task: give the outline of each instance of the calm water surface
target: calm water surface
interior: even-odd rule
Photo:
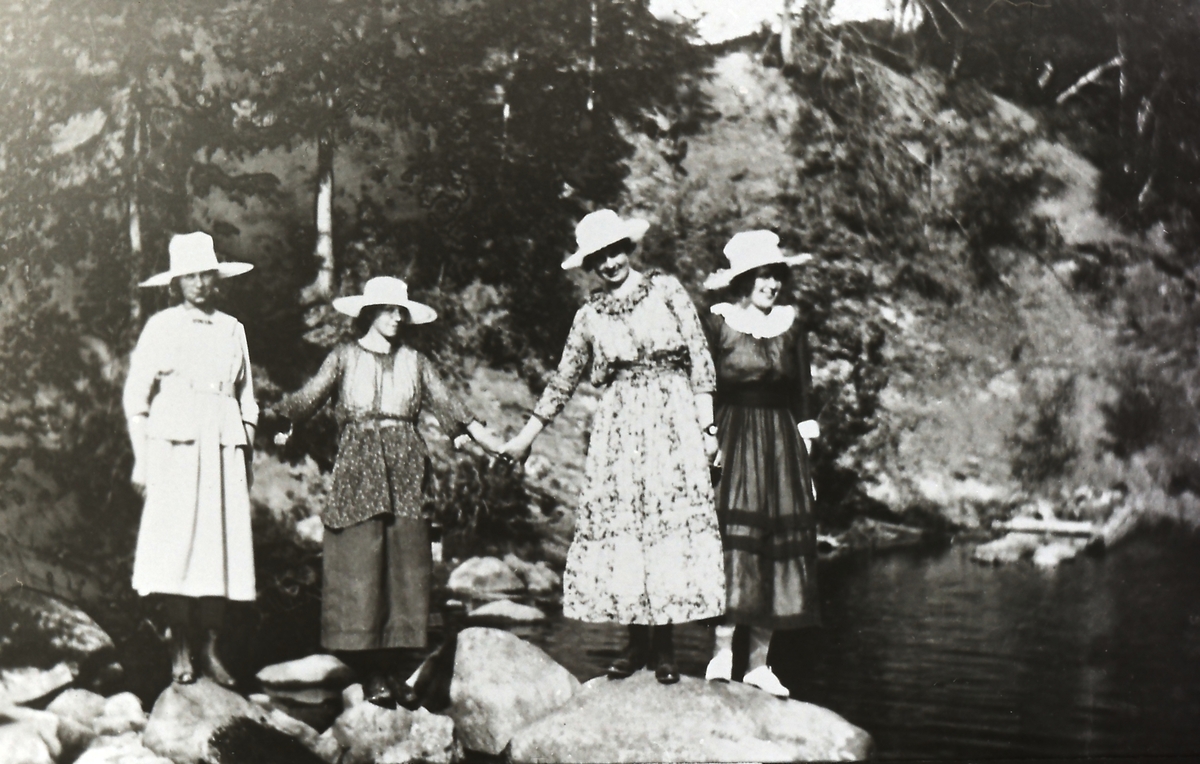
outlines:
[[[1028,563],[992,568],[970,562],[970,545],[839,561],[822,569],[823,630],[780,635],[773,646],[773,664],[795,697],[829,707],[874,735],[879,758],[964,758],[1163,755],[1200,755],[1200,544],[1159,534],[1132,540],[1103,558],[1083,558],[1046,572]],[[624,628],[559,620],[515,632],[539,644],[581,679],[597,676],[622,645]],[[677,630],[678,659],[684,673],[702,674],[712,646],[712,630],[690,624]]]

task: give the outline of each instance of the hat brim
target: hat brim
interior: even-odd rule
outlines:
[[[380,305],[403,307],[409,314],[411,324],[426,324],[435,321],[438,313],[430,306],[410,300],[402,301],[383,301],[371,300],[361,295],[355,295],[333,299],[332,304],[336,311],[352,317],[357,317],[361,312],[363,308]]]
[[[805,253],[800,255],[786,256],[767,262],[753,264],[745,267],[719,270],[709,275],[702,286],[706,290],[712,291],[727,288],[736,277],[759,268],[782,264],[792,267],[804,264],[814,259],[811,254]]]
[[[611,236],[604,240],[591,243],[587,248],[582,248],[565,259],[562,264],[562,269],[567,270],[581,267],[588,256],[605,248],[626,239],[636,242],[640,241],[647,231],[650,225],[649,221],[635,218],[623,222],[622,226],[612,232]]]
[[[214,269],[179,271],[168,271],[156,274],[139,283],[138,287],[156,287],[169,285],[174,278],[195,273],[216,271],[218,278],[224,279],[244,274],[253,269],[253,264],[238,262],[222,262]]]

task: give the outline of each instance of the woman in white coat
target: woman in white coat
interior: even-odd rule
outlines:
[[[163,596],[172,642],[172,676],[177,683],[194,682],[193,647],[197,630],[203,635],[198,655],[203,673],[226,687],[235,682],[218,658],[217,642],[226,600],[253,601],[256,595],[250,518],[249,461],[258,417],[244,327],[234,318],[215,309],[216,281],[250,271],[251,264],[218,262],[210,235],[199,232],[173,236],[169,245],[170,269],[139,284],[144,287],[172,285],[182,296],[182,303],[150,317],[132,354],[123,400],[135,460],[131,483],[145,498],[134,561],[133,587],[141,596]]]

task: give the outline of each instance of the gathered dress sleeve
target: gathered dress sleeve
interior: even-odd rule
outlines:
[[[575,316],[558,367],[542,394],[532,414],[545,424],[549,424],[562,410],[573,394],[592,359],[592,343],[587,331],[584,309],[580,309]]]
[[[340,379],[343,370],[344,356],[343,346],[338,346],[328,354],[317,373],[300,389],[283,397],[275,407],[275,411],[280,415],[292,421],[304,420],[312,416],[332,394]]]
[[[418,353],[422,395],[421,402],[423,407],[427,405],[437,419],[442,430],[452,438],[465,433],[467,426],[477,419],[458,396],[448,387],[433,362],[422,353]]]
[[[813,418],[811,364],[807,336],[807,328],[798,315],[794,329],[795,335],[795,356],[798,367],[797,382],[798,387],[793,406],[793,413],[797,421],[803,421]]]
[[[242,421],[246,424],[256,427],[259,416],[259,407],[255,398],[248,347],[244,327],[239,322],[236,332],[241,354],[241,367],[238,373],[236,382],[237,394]]]
[[[690,365],[690,382],[694,394],[713,393],[716,389],[716,373],[704,330],[694,304],[686,291],[676,278],[669,276],[659,276],[657,280],[664,290],[670,307],[679,322],[680,331],[689,355]]]

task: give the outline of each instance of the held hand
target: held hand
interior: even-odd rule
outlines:
[[[532,444],[525,439],[518,435],[503,444],[499,451],[500,455],[505,456],[514,461],[522,463],[526,461],[530,454]]]
[[[812,450],[812,441],[820,437],[820,429],[818,423],[814,420],[805,420],[797,424],[798,433],[804,442],[806,453],[811,454]]]
[[[703,436],[703,442],[706,456],[712,464],[720,452],[717,436],[706,432]]]

